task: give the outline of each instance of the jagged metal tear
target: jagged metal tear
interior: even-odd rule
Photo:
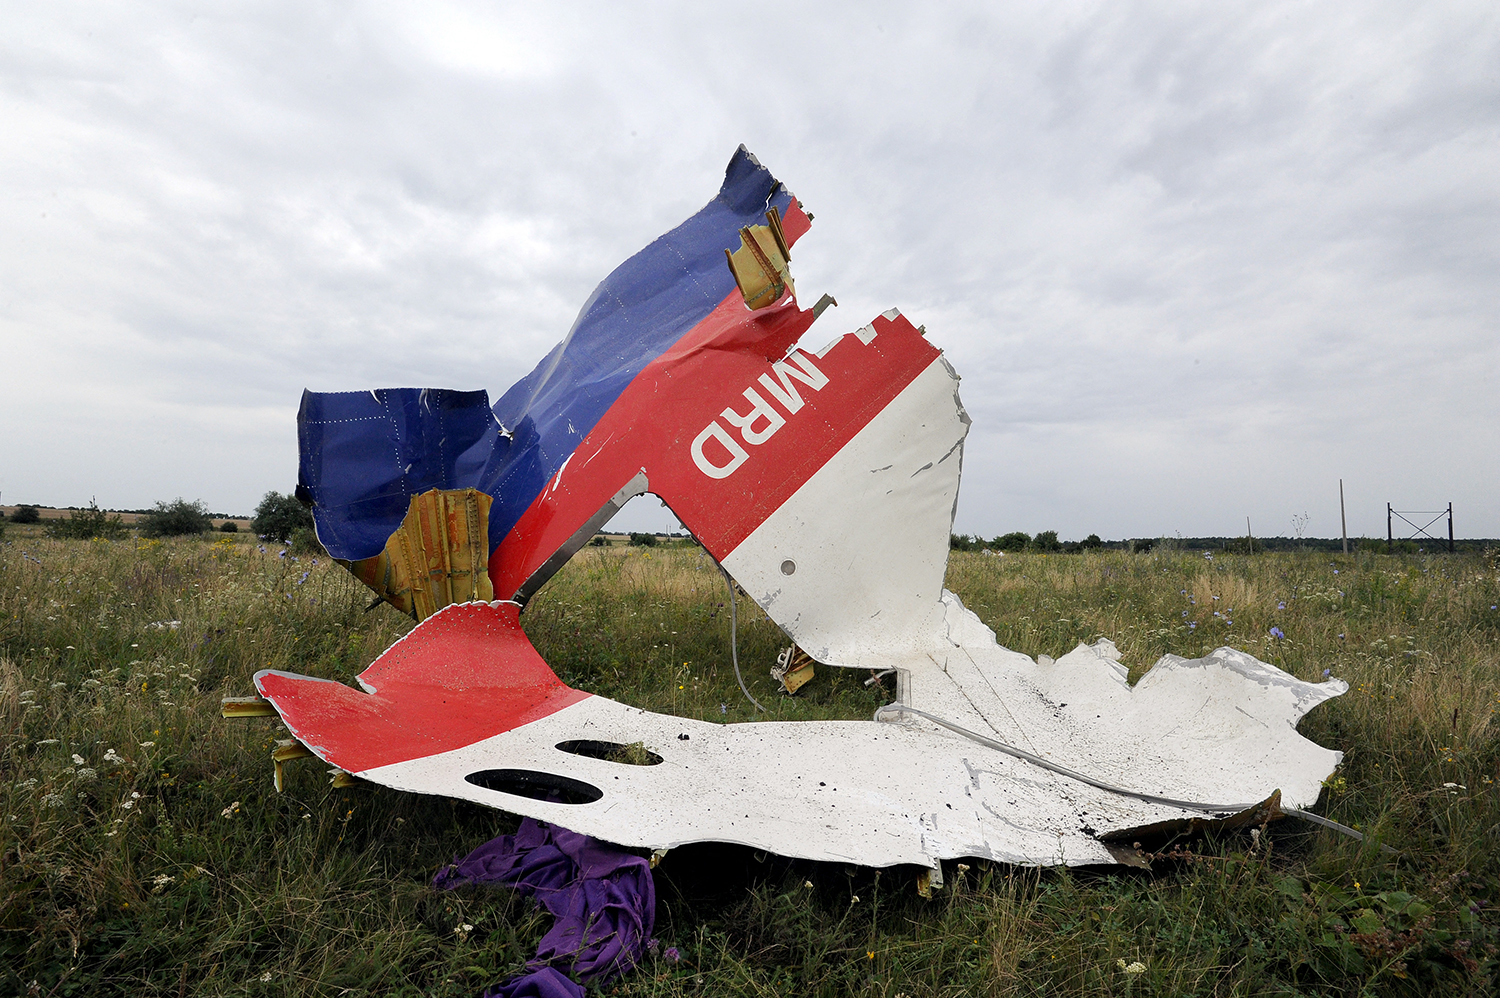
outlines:
[[[509,727],[460,745],[373,766],[326,736],[330,726],[358,725],[359,700],[329,711],[303,678],[262,672],[256,682],[298,738],[332,765],[392,788],[461,798],[550,821],[618,844],[658,850],[701,840],[737,843],[796,857],[882,866],[976,856],[1027,865],[1112,863],[1120,857],[1105,841],[1135,828],[1202,814],[1112,794],[1024,762],[914,716],[885,714],[886,720],[715,724],[657,714],[564,688],[547,672],[547,704],[529,704],[526,683],[499,691],[489,679],[456,680],[468,639],[524,642],[513,607],[469,604],[447,608],[419,626],[365,673],[382,672],[388,656],[423,655],[415,681],[369,695],[400,729],[408,706],[429,719],[409,722],[412,740],[428,737],[434,705],[477,724],[502,707]],[[940,356],[721,560],[730,573],[782,628],[820,663],[851,668],[898,670],[898,701],[1104,781],[1148,793],[1206,802],[1260,800],[1279,790],[1288,807],[1310,806],[1341,756],[1298,735],[1295,725],[1309,709],[1348,688],[1339,680],[1309,684],[1228,647],[1196,660],[1165,656],[1132,689],[1114,646],[1105,640],[1041,663],[997,645],[993,633],[942,584],[968,419],[957,396],[958,377]],[[562,749],[579,742],[645,746],[661,763],[640,767]],[[573,788],[572,804],[533,798],[538,788]],[[875,332],[848,333],[868,345]]]

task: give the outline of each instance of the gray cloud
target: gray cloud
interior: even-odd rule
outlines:
[[[1080,4],[1016,10],[871,4],[715,12],[684,6],[282,5],[9,6],[0,52],[0,111],[10,140],[0,152],[1,487],[7,500],[138,506],[180,494],[239,511],[295,478],[294,414],[300,390],[429,384],[503,391],[560,337],[595,283],[619,261],[707,201],[734,146],[744,140],[819,216],[794,263],[803,296],[833,292],[841,303],[811,335],[820,341],[894,304],[926,327],[964,376],[963,397],[973,416],[958,530],[1058,529],[1064,536],[1235,533],[1248,514],[1261,533],[1286,533],[1292,513],[1312,512],[1312,533],[1337,533],[1337,479],[1350,489],[1351,530],[1378,533],[1383,506],[1455,504],[1462,534],[1500,536],[1494,490],[1500,254],[1500,21],[1489,4],[1222,5]]]

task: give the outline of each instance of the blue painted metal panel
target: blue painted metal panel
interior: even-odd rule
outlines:
[[[736,286],[723,253],[739,246],[739,228],[763,223],[768,208],[784,210],[792,198],[742,145],[730,162],[719,194],[696,214],[624,262],[595,289],[567,335],[533,371],[506,392],[482,420],[475,411],[484,393],[391,388],[371,393],[305,393],[299,419],[299,494],[313,502],[320,540],[334,556],[354,560],[377,555],[408,509],[410,496],[432,488],[476,487],[494,497],[488,529],[492,551],[583,439],[641,371],[704,320]]]

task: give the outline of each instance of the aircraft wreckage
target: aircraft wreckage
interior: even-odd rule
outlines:
[[[1299,736],[1295,725],[1308,710],[1348,689],[1339,679],[1311,684],[1229,647],[1194,661],[1166,655],[1133,687],[1109,640],[1040,662],[1005,648],[943,583],[968,422],[955,372],[922,330],[893,309],[812,351],[798,345],[831,298],[803,310],[787,266],[791,248],[809,229],[812,215],[741,146],[714,200],[621,265],[597,287],[564,340],[492,407],[485,392],[405,389],[303,395],[299,496],[312,503],[320,541],[381,597],[420,622],[357,678],[362,689],[270,669],[255,674],[256,688],[295,736],[276,759],[312,754],[346,774],[399,790],[455,797],[546,821],[622,846],[659,851],[698,841],[736,843],[792,857],[876,866],[919,864],[941,883],[941,860],[974,857],[1031,865],[1137,862],[1130,840],[1141,828],[1191,820],[1263,821],[1311,805],[1342,755]],[[896,673],[897,698],[871,720],[716,724],[653,713],[565,686],[534,649],[519,624],[525,602],[632,497],[656,494],[733,579],[817,664]],[[617,762],[610,749],[643,744],[647,765]]]

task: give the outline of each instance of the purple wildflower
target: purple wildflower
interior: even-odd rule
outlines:
[[[1270,636],[1276,639],[1285,639],[1285,634],[1278,626],[1273,626],[1269,632]]]
[[[679,961],[681,957],[679,950],[675,947],[668,947],[665,951],[663,955],[667,960],[674,963]]]

